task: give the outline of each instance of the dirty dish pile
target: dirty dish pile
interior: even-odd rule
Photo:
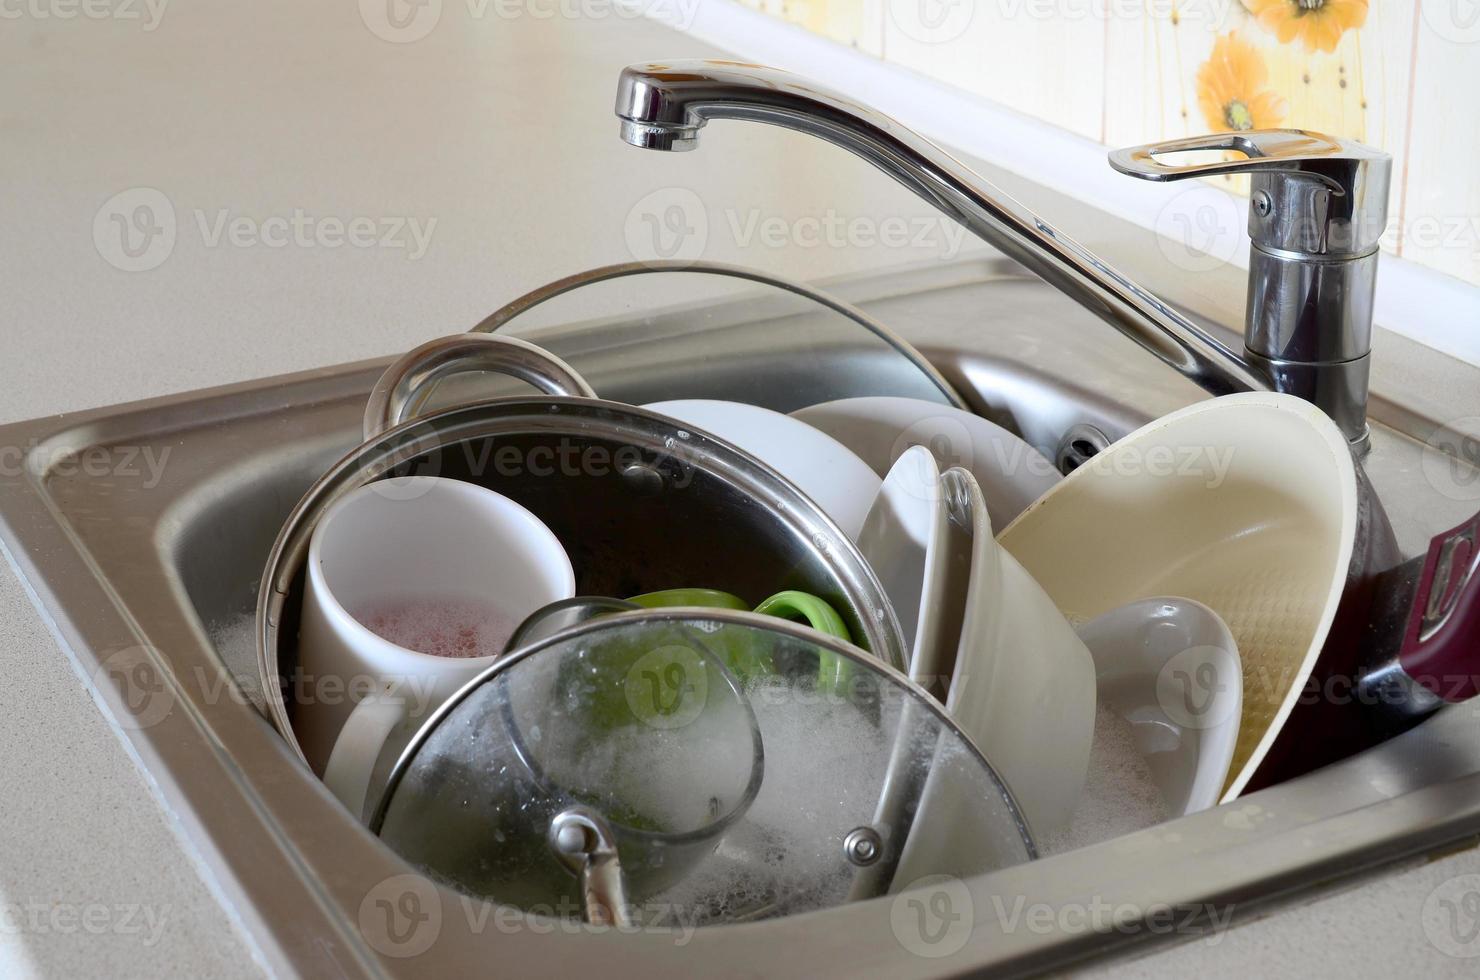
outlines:
[[[269,714],[347,809],[408,860],[471,892],[526,906],[595,894],[585,877],[618,885],[613,908],[626,910],[628,897],[682,893],[713,922],[786,914],[901,888],[897,873],[972,874],[1033,858],[1032,833],[1008,786],[938,703],[903,677],[911,658],[889,597],[855,543],[883,482],[848,450],[803,422],[750,406],[698,400],[639,408],[594,398],[581,378],[531,345],[466,334],[425,345],[390,367],[366,407],[366,441],[327,473],[295,509],[270,556],[259,606],[259,657]],[[538,396],[496,398],[418,415],[425,391],[459,366],[510,373],[542,390]],[[403,806],[431,806],[454,783],[496,811],[403,820]],[[755,880],[781,848],[822,861],[811,873],[782,882]],[[513,782],[499,782],[487,766],[461,772],[438,733],[456,732]],[[468,732],[449,720],[482,689],[504,691],[498,715],[480,714]],[[788,841],[785,828],[828,807],[836,818],[809,826],[807,841]],[[484,818],[497,855],[478,854],[464,832]],[[937,851],[907,844],[924,839],[957,843]],[[417,760],[436,760],[419,790]],[[578,914],[591,919],[618,913],[587,905]],[[622,874],[600,873],[608,856],[621,860]],[[344,692],[337,700],[303,694],[331,687]],[[542,798],[545,809],[497,803]],[[480,507],[501,519],[479,523]],[[421,837],[410,826],[442,829]]]
[[[1302,402],[1274,395],[1230,396],[1194,406],[1143,427],[1065,478],[1018,437],[962,410],[900,398],[849,398],[785,414],[738,402],[690,399],[633,406],[601,400],[569,365],[526,342],[473,333],[427,343],[389,367],[365,409],[365,440],[309,491],[282,531],[265,574],[257,624],[264,696],[274,723],[344,805],[405,859],[468,894],[599,922],[742,921],[815,909],[896,891],[929,874],[970,875],[1054,853],[1210,807],[1245,787],[1291,710],[1295,677],[1311,671],[1343,591],[1357,523],[1357,479],[1338,431]],[[541,390],[421,413],[432,387],[465,369],[509,374]],[[329,680],[346,693],[337,700],[302,695]]]
[[[1181,596],[1207,606],[1227,625],[1235,641],[1243,675],[1239,727],[1232,762],[1218,800],[1238,797],[1264,761],[1317,665],[1345,592],[1358,524],[1358,486],[1352,454],[1339,430],[1319,409],[1291,396],[1250,392],[1209,400],[1170,414],[1125,437],[1068,476],[1002,532],[999,540],[1071,618],[1082,623],[1133,602],[1155,596]]]

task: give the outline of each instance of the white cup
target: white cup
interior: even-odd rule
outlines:
[[[496,654],[476,657],[443,657],[399,646],[374,633],[350,613],[373,604],[427,600],[488,604],[511,629],[546,603],[574,596],[574,573],[566,552],[551,530],[519,503],[476,484],[435,477],[402,477],[378,481],[355,490],[328,510],[311,536],[299,644],[300,677],[287,695],[296,702],[293,726],[310,765],[334,787],[359,786],[360,804],[379,755],[392,732],[424,716],[496,659]],[[354,726],[345,726],[362,701],[368,705]],[[326,771],[334,754],[340,755],[332,774]],[[345,801],[358,814],[356,802]]]

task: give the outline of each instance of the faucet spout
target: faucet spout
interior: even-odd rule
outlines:
[[[809,133],[854,152],[1100,317],[1213,395],[1273,387],[1268,377],[1236,351],[1078,244],[932,143],[887,116],[777,69],[723,61],[681,61],[630,66],[621,73],[616,102],[623,140],[638,147],[670,151],[694,149],[703,126],[712,119],[751,120]]]

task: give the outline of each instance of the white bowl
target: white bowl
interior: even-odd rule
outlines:
[[[1065,827],[1084,787],[1093,740],[1097,696],[1095,666],[1087,648],[1052,600],[1011,554],[996,543],[980,487],[968,471],[955,467],[943,476],[949,493],[963,496],[951,501],[953,521],[966,506],[973,525],[973,549],[968,600],[946,708],[1008,784],[1033,834],[1041,839]]]
[[[1201,603],[1178,597],[1159,597],[1130,603],[1100,616],[1077,629],[1095,661],[1100,701],[1128,723],[1137,749],[1145,760],[1170,816],[1183,815],[1216,806],[1226,780],[1237,740],[1242,702],[1242,670],[1234,636],[1219,616]]]
[[[692,399],[652,403],[644,407],[721,438],[766,463],[806,494],[833,520],[850,540],[855,540],[880,489],[881,478],[845,446],[805,423],[769,409],[731,401]]]
[[[1340,429],[1316,406],[1290,395],[1244,392],[1200,402],[1162,418],[1125,437],[1076,470],[1001,533],[1000,542],[1022,563],[1071,619],[1084,621],[1141,598],[1168,595],[1187,596],[1218,613],[1235,637],[1243,668],[1242,717],[1235,756],[1222,800],[1235,799],[1252,776],[1292,710],[1322,648],[1344,590],[1356,534],[1358,503],[1354,460]]]
[[[857,397],[818,404],[790,413],[794,417],[832,436],[883,476],[907,449],[920,445],[931,451],[942,469],[960,465],[971,472],[982,489],[994,527],[1004,527],[1062,478],[1052,463],[1023,439],[986,419],[954,407],[917,399],[898,397]]]

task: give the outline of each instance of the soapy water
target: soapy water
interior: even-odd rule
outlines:
[[[568,658],[529,658],[509,670],[504,688],[511,707],[511,738],[519,738],[521,753],[538,767],[543,781],[583,799],[619,802],[623,815],[641,829],[691,833],[727,816],[743,799],[757,762],[754,735],[745,703],[734,692],[721,689],[717,678],[709,685],[703,708],[670,729],[627,717],[626,723],[614,723],[613,716],[597,707],[598,686],[617,687],[623,679],[589,664],[579,651]]]
[[[412,821],[402,828],[394,805],[386,826],[386,840],[410,847],[409,859],[435,872],[439,866],[459,876],[473,892],[501,901],[551,903],[574,883],[564,875],[541,886],[537,880],[548,861],[544,823],[525,817],[529,778],[596,808],[613,823],[651,833],[687,835],[689,846],[645,846],[616,832],[627,852],[622,855],[630,899],[645,907],[644,925],[695,924],[766,917],[844,902],[859,871],[845,860],[844,840],[850,831],[876,822],[884,778],[899,743],[900,701],[852,703],[846,699],[752,691],[744,702],[714,681],[703,710],[679,727],[666,728],[589,713],[595,685],[586,686],[585,654],[573,651],[567,658],[525,660],[505,674],[503,698],[483,697],[443,723],[450,729],[428,742],[410,777],[445,804],[446,827],[475,811],[473,840],[501,842],[495,851],[477,847],[452,854],[418,834]],[[763,777],[755,800],[732,822],[756,765],[751,711],[764,746]],[[938,731],[934,719],[917,710],[908,717],[930,729],[914,766],[931,765]],[[728,824],[709,838],[704,829],[718,822]],[[507,703],[502,712],[481,702]]]
[[[220,658],[233,679],[246,697],[258,710],[265,710],[266,704],[261,687],[258,667],[254,613],[247,613],[240,616],[208,626],[207,633]]]
[[[495,656],[502,653],[518,622],[490,603],[473,600],[416,598],[381,600],[360,605],[350,611],[351,615],[374,634],[393,644],[428,655],[457,659]]]
[[[1094,739],[1085,789],[1067,827],[1038,841],[1041,855],[1045,856],[1062,853],[1108,840],[1164,822],[1170,815],[1145,759],[1137,748],[1130,723],[1102,702],[1097,708]]]
[[[816,698],[804,707],[795,700],[769,698],[761,691],[750,699],[765,745],[764,781],[757,797],[742,819],[726,829],[714,854],[651,901],[684,923],[767,917],[791,910],[844,902],[857,870],[841,859],[842,840],[852,828],[873,823],[898,724],[898,703],[886,698],[881,719],[845,701]],[[642,747],[614,740],[606,750],[585,745],[580,769],[587,774],[619,770],[635,806],[648,813],[667,813],[674,826],[694,827],[722,815],[734,798],[750,747],[734,729],[709,726],[715,719],[698,719],[689,737],[665,739],[631,731],[629,738],[643,737]],[[1094,744],[1085,790],[1067,829],[1037,841],[1045,857],[1098,843],[1163,822],[1170,816],[1145,760],[1136,748],[1130,724],[1103,704],[1097,707]],[[263,705],[257,675],[254,615],[246,614],[209,627],[210,637],[231,675],[256,705]],[[693,739],[703,731],[718,756],[696,751]],[[664,773],[665,779],[651,780],[654,771]]]
[[[466,658],[500,654],[517,624],[491,604],[469,601],[431,600],[427,601],[373,603],[351,613],[370,630],[390,642],[436,656]],[[233,680],[253,706],[265,711],[266,704],[259,678],[254,611],[207,625],[207,635]]]
[[[769,917],[795,909],[827,906],[845,901],[857,870],[843,858],[843,840],[853,828],[873,824],[894,743],[894,719],[871,720],[856,706],[841,700],[820,699],[812,704],[760,696],[751,700],[766,748],[764,780],[759,793],[743,819],[727,830],[714,855],[662,894],[652,897],[651,902],[693,922]],[[898,703],[886,707],[885,715],[897,715]]]

